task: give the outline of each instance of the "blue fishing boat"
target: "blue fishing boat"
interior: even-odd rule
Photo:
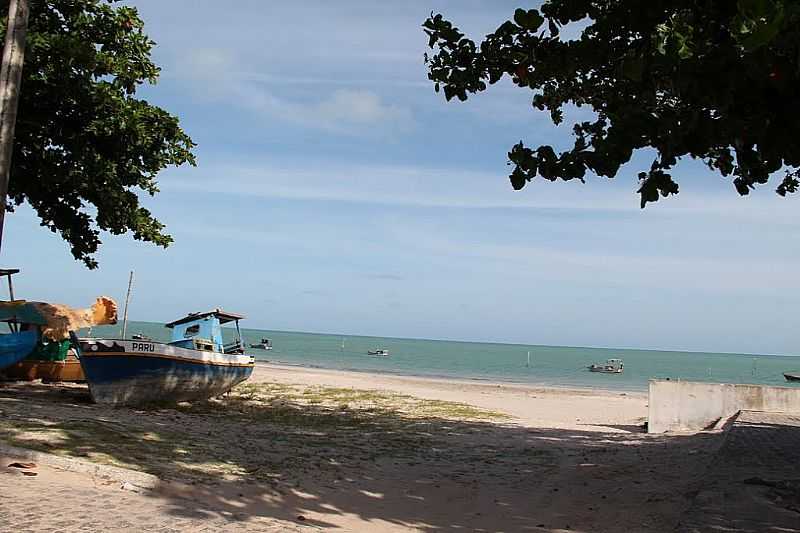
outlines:
[[[0,370],[13,366],[29,356],[36,348],[39,342],[40,335],[38,326],[45,324],[44,319],[27,306],[25,300],[15,300],[13,290],[12,275],[18,273],[19,269],[0,269],[0,278],[6,277],[8,282],[9,294],[10,301],[0,302],[0,322],[5,323],[8,331],[0,334]]]
[[[0,335],[0,370],[13,366],[28,357],[35,349],[39,340],[38,333],[32,330],[12,332]]]
[[[174,402],[206,399],[223,394],[251,376],[255,365],[254,357],[245,355],[239,325],[243,316],[216,309],[208,312],[190,314],[165,326],[172,330],[172,341],[165,343],[141,339],[79,338],[81,363],[93,400],[98,403],[129,405],[157,402]],[[235,340],[228,344],[223,343],[222,324],[235,323]]]

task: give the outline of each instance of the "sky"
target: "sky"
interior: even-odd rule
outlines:
[[[159,177],[161,194],[142,198],[176,240],[167,250],[125,237],[106,236],[94,272],[72,259],[66,244],[41,226],[27,207],[5,218],[4,264],[23,269],[16,281],[18,297],[86,306],[102,293],[123,302],[130,269],[136,272],[129,312],[131,319],[166,322],[190,312],[220,307],[247,315],[246,328],[555,345],[623,347],[768,354],[800,354],[795,316],[800,300],[797,198],[778,198],[772,183],[746,198],[738,197],[729,181],[689,160],[674,172],[682,193],[640,211],[635,175],[649,166],[648,153],[637,154],[614,180],[593,177],[586,184],[535,182],[517,192],[510,188],[506,153],[515,142],[570,146],[569,118],[582,112],[570,109],[565,125],[554,127],[546,114],[530,109],[530,94],[503,82],[465,102],[446,102],[427,79],[423,61],[427,40],[419,26],[432,11],[444,13],[476,40],[511,17],[517,2],[464,0],[419,2],[315,1],[293,2],[241,0],[228,7],[209,0],[131,0],[145,21],[147,33],[158,43],[153,56],[163,70],[158,85],[142,88],[140,96],[174,113],[197,144],[198,167],[167,168]]]

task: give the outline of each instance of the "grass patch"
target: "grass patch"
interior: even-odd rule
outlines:
[[[471,405],[462,403],[436,400],[425,400],[417,399],[414,406],[420,416],[444,418],[454,420],[479,420],[494,421],[507,420],[513,417],[504,413],[482,409]]]
[[[252,383],[237,387],[226,396],[202,402],[181,404],[177,407],[182,413],[245,418],[258,423],[270,423],[290,426],[296,429],[364,428],[368,426],[403,426],[421,419],[438,418],[457,421],[462,420],[496,421],[509,419],[509,415],[456,402],[422,399],[387,391],[332,387],[289,385],[269,383]]]
[[[284,418],[286,407],[297,407],[314,406],[327,414],[345,410],[351,415],[385,415],[390,413],[405,419],[429,418],[433,417],[451,420],[506,420],[510,418],[507,414],[457,402],[423,399],[388,391],[318,386],[281,385],[268,383],[257,383],[235,388],[230,394],[222,398],[192,405],[188,410],[194,412],[203,411],[207,412],[237,410],[251,414],[254,407],[263,409],[267,405],[279,413],[267,415],[279,419]]]
[[[100,406],[79,400],[87,392],[74,388],[39,386],[19,386],[13,395],[0,394],[0,439],[13,445],[146,472],[168,479],[271,479],[299,473],[339,476],[342,469],[361,469],[365,463],[386,459],[417,465],[433,449],[443,449],[451,442],[453,422],[462,421],[472,431],[489,421],[507,419],[507,415],[460,403],[422,399],[386,391],[333,387],[292,385],[269,383],[245,383],[221,398],[169,406],[163,403],[133,408]]]

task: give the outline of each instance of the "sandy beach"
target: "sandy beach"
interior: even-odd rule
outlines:
[[[85,386],[0,383],[0,439],[10,444],[151,473],[165,481],[158,491],[127,497],[125,505],[142,515],[153,512],[184,521],[188,517],[228,521],[229,527],[276,527],[352,531],[507,531],[590,532],[671,531],[690,502],[709,459],[721,440],[718,433],[655,437],[642,432],[647,400],[645,395],[604,391],[535,388],[519,385],[358,373],[259,364],[252,379],[224,398],[201,404],[141,409],[112,408],[90,404]],[[115,495],[120,487],[99,483],[90,476],[50,474],[13,480],[34,492],[49,479]],[[7,475],[0,473],[0,484],[12,483]]]
[[[647,394],[643,392],[619,392],[585,389],[547,388],[517,384],[469,380],[417,377],[361,372],[353,372],[259,363],[250,381],[352,388],[385,390],[427,399],[464,403],[509,415],[511,422],[527,427],[574,429],[589,431],[627,431],[643,424],[647,415]]]

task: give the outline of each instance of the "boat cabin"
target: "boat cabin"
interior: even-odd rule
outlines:
[[[9,298],[9,303],[14,302],[15,298],[13,289],[12,276],[20,272],[20,269],[0,269],[0,278],[7,277]],[[14,332],[18,331],[19,326],[17,322],[17,318],[12,314],[11,316],[5,317],[1,321],[6,323],[10,332]]]
[[[185,317],[164,325],[172,331],[172,338],[170,344],[178,347],[229,354],[240,354],[244,352],[239,325],[239,321],[245,317],[240,315],[223,311],[218,308],[207,312],[197,313],[191,313]],[[231,322],[235,322],[235,338],[233,342],[225,345],[222,332],[222,325]]]
[[[47,319],[36,308],[25,301],[15,299],[12,281],[12,276],[18,273],[19,269],[0,269],[0,278],[6,277],[8,283],[9,301],[0,301],[0,323],[5,323],[8,331],[0,332],[0,370],[8,368],[18,363],[35,351],[40,344],[41,335],[40,333],[41,327],[48,325]]]
[[[588,367],[590,371],[594,372],[609,373],[613,373],[618,374],[623,372],[624,368],[624,362],[620,359],[608,359],[605,364],[593,364]]]

